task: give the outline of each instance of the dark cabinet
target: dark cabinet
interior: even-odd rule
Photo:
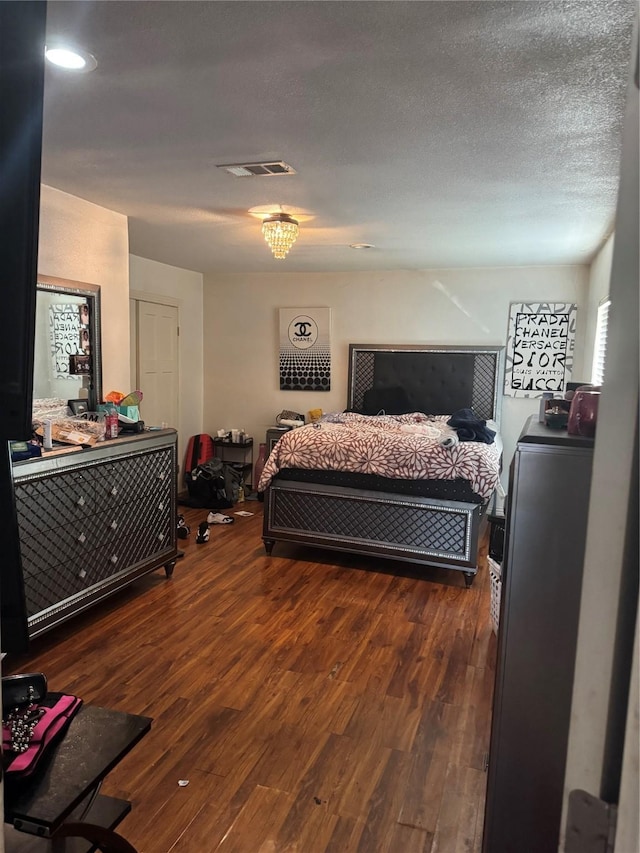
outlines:
[[[291,427],[285,426],[271,426],[266,433],[266,459],[270,455],[275,445],[284,433],[290,431]]]
[[[506,523],[497,665],[489,759],[483,847],[484,853],[555,853],[558,849],[579,613],[594,441],[547,429],[532,417],[520,437],[511,466]]]
[[[177,498],[176,433],[171,429],[102,443],[80,452],[17,463],[13,468],[14,489],[19,531],[23,578],[30,636],[34,637],[125,586],[141,575],[164,566],[168,577],[172,572],[177,554],[176,539]]]

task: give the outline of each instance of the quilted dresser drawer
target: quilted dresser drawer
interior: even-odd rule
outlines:
[[[167,577],[171,576],[177,553],[176,527],[177,515],[177,435],[174,429],[109,441],[78,453],[27,461],[14,466],[14,489],[19,529],[22,566],[30,636],[36,636],[129,584],[143,574],[164,566]]]

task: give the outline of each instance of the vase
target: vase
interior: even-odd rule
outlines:
[[[593,438],[595,435],[599,400],[600,396],[600,392],[591,390],[577,390],[571,402],[567,430],[569,435],[576,435]]]
[[[257,489],[266,461],[266,443],[260,443],[258,456],[255,464],[254,475],[254,488]]]

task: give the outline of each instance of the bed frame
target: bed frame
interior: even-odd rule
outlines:
[[[426,566],[441,566],[463,572],[466,585],[470,586],[477,571],[478,540],[485,517],[486,505],[295,481],[278,475],[266,491],[263,528],[263,539],[267,553],[271,555],[275,542],[282,541],[399,560]],[[349,351],[348,409],[361,410],[365,393],[370,389],[403,388],[414,410],[432,414],[450,413],[469,406],[481,418],[500,422],[499,397],[503,379],[503,347],[487,347],[404,345],[392,346],[351,344]]]

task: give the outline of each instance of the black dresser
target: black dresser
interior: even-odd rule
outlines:
[[[511,466],[506,520],[497,669],[494,695],[483,846],[483,853],[558,853],[565,772],[593,452],[593,440],[551,430],[531,417],[520,437]]]
[[[164,565],[167,576],[172,574],[176,558],[177,488],[176,431],[169,429],[100,442],[92,448],[58,456],[54,455],[13,464],[13,475],[29,633],[35,637],[127,585],[140,576]]]

